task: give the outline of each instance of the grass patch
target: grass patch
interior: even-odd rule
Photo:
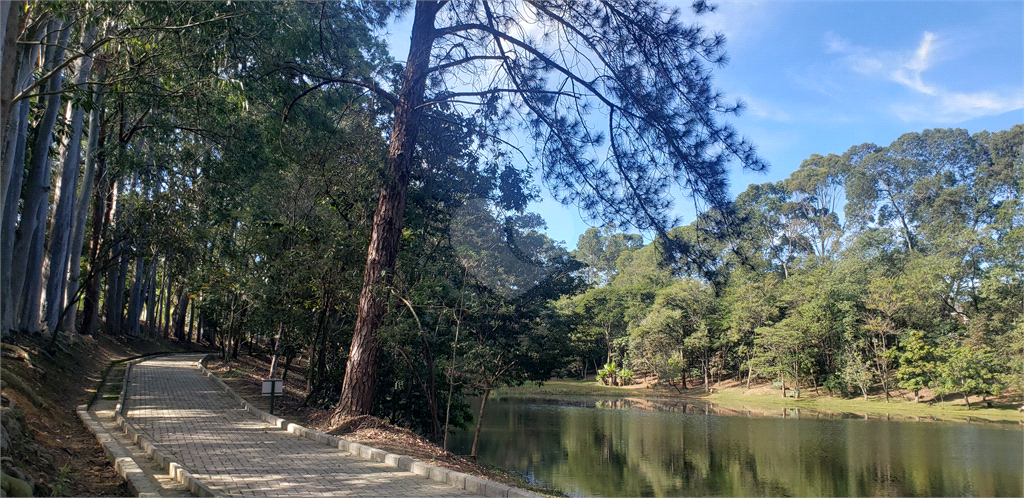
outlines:
[[[100,379],[96,385],[95,390],[88,390],[93,393],[87,404],[87,408],[91,408],[94,403],[102,396],[102,399],[118,399],[120,395],[121,387],[120,383],[116,388],[116,392],[112,394],[113,398],[110,398],[111,394],[100,394],[106,385],[107,379],[110,374],[117,366],[122,373],[121,379],[123,382],[123,373],[127,367],[127,363],[134,360],[147,357],[175,353],[168,351],[158,351],[112,361],[107,365],[101,373]]]
[[[601,385],[593,381],[586,381],[570,379],[552,379],[541,384],[530,382],[518,387],[506,387],[494,390],[491,395],[507,397],[524,396],[607,396],[630,397],[654,395],[654,391],[647,389],[618,387]]]
[[[972,409],[968,410],[962,401],[950,401],[932,404],[920,403],[894,398],[887,404],[884,399],[841,398],[824,395],[809,394],[798,400],[791,398],[783,398],[777,394],[750,393],[741,388],[734,388],[720,391],[705,397],[707,401],[730,408],[743,408],[750,407],[782,409],[787,408],[798,408],[827,413],[849,413],[868,416],[873,418],[884,417],[913,420],[920,418],[948,421],[965,421],[984,420],[996,422],[1019,422],[1023,418],[1014,405],[998,404],[991,408],[975,403]]]
[[[932,404],[912,402],[895,396],[888,404],[881,395],[870,396],[868,400],[860,398],[841,398],[802,390],[800,399],[782,398],[778,391],[761,388],[748,390],[741,386],[736,387],[716,388],[712,394],[706,394],[699,388],[678,393],[671,389],[603,386],[592,380],[554,379],[541,384],[530,382],[518,387],[508,387],[496,390],[491,395],[506,397],[529,396],[609,396],[613,397],[687,399],[705,402],[735,410],[758,409],[768,415],[789,408],[800,408],[811,412],[866,415],[871,418],[889,418],[910,420],[1020,422],[1024,417],[1017,410],[1019,403],[1000,401],[990,408],[983,403],[972,402],[972,409],[968,410],[961,398]]]

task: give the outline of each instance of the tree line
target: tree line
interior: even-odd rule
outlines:
[[[613,361],[680,386],[741,374],[830,389],[898,385],[915,374],[922,384],[947,379],[947,392],[1011,385],[1020,365],[1008,360],[1020,347],[1021,212],[1020,129],[970,136],[960,131],[932,130],[887,147],[859,146],[842,156],[812,157],[785,183],[754,186],[734,201],[727,197],[726,168],[732,158],[753,171],[766,168],[751,146],[717,118],[739,111],[711,87],[708,66],[725,62],[722,39],[655,2],[368,2],[167,2],[67,3],[14,1],[2,3],[1,179],[0,330],[6,340],[41,335],[56,349],[78,334],[173,338],[215,345],[225,355],[270,353],[286,375],[297,357],[306,360],[307,405],[336,408],[339,417],[370,412],[444,442],[449,429],[473,420],[465,397],[553,375],[583,375]],[[587,231],[573,254],[544,234],[544,221],[525,209],[539,194],[535,176],[561,201],[574,203],[605,229]],[[413,14],[415,43],[406,61],[395,61],[380,33],[400,13]],[[672,185],[700,198],[707,212],[686,227],[670,216]],[[989,369],[963,378],[944,371],[962,363]],[[626,228],[656,234],[658,241],[646,245]],[[695,1],[694,16],[714,8]]]
[[[628,2],[290,2],[176,2],[66,3],[11,1],[0,7],[2,75],[0,129],[3,274],[0,279],[0,331],[7,340],[42,335],[54,349],[81,333],[135,337],[164,336],[216,345],[227,356],[270,350],[287,367],[299,355],[308,361],[306,403],[335,407],[339,417],[372,412],[443,441],[447,427],[471,420],[464,396],[549,375],[563,364],[571,325],[551,303],[584,287],[578,262],[543,234],[543,221],[524,209],[537,195],[536,174],[560,201],[575,203],[592,217],[665,234],[671,227],[669,186],[676,185],[716,206],[726,201],[725,167],[732,158],[753,171],[766,168],[749,143],[718,118],[739,111],[711,87],[709,66],[724,63],[723,38],[688,22],[690,15],[640,0]],[[403,62],[389,54],[381,34],[396,14],[413,16],[411,51]],[[715,10],[699,0],[690,9],[695,17]]]
[[[921,389],[930,388],[942,400],[947,394],[993,396],[1008,388],[1018,392],[1024,384],[1024,205],[1024,124],[1006,131],[969,134],[963,129],[936,129],[904,134],[886,147],[868,143],[851,147],[845,154],[811,155],[784,181],[751,185],[725,209],[708,211],[691,224],[675,229],[668,235],[697,248],[684,260],[667,259],[660,240],[643,246],[641,238],[609,227],[583,233],[574,256],[589,266],[587,277],[593,288],[577,296],[561,298],[560,309],[575,320],[580,348],[575,367],[579,375],[614,361],[601,371],[610,380],[625,368],[657,375],[659,381],[680,388],[698,385],[706,389],[721,379],[772,380],[784,395],[811,388],[838,396],[876,391],[888,400],[895,389],[907,390],[918,401]]]

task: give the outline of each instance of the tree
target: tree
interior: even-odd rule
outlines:
[[[922,388],[927,387],[934,377],[935,366],[934,361],[934,350],[932,345],[927,342],[923,332],[918,330],[908,330],[904,332],[905,336],[900,345],[902,350],[899,356],[899,366],[895,372],[899,387],[913,391],[915,402],[919,402],[919,392]]]
[[[609,363],[619,355],[613,354],[615,341],[626,336],[630,322],[642,306],[653,299],[653,291],[638,287],[607,286],[592,289],[568,300],[572,311],[577,317],[577,329],[580,341],[587,344],[600,343],[597,352],[602,353],[604,363]],[[596,358],[585,358],[584,363],[588,360],[597,362]]]
[[[725,204],[725,163],[736,156],[750,169],[765,168],[750,144],[737,138],[731,127],[716,123],[716,115],[738,111],[713,90],[704,63],[723,64],[722,38],[682,24],[678,13],[647,1],[562,3],[536,1],[523,4],[508,2],[453,3],[430,1],[415,4],[409,55],[395,94],[368,78],[345,80],[371,90],[394,107],[384,178],[374,218],[357,319],[338,411],[352,416],[370,412],[379,347],[375,335],[384,318],[387,288],[394,272],[408,188],[421,120],[429,106],[445,102],[472,102],[493,131],[488,135],[498,142],[510,117],[519,116],[535,144],[535,156],[543,177],[559,201],[576,203],[594,217],[664,233],[671,227],[666,212],[671,203],[667,187],[675,183],[712,205]],[[591,131],[591,108],[598,106],[608,116],[604,134]],[[468,78],[488,85],[477,89],[456,88],[455,76],[490,74],[487,78]],[[610,153],[601,161],[593,152],[607,139]],[[696,1],[693,10],[699,14],[713,9],[702,1]],[[581,58],[590,61],[591,70],[583,72],[577,62]]]
[[[722,307],[722,319],[726,337],[740,355],[747,367],[747,378],[746,383],[748,390],[753,376],[754,335],[756,330],[762,327],[770,327],[778,320],[780,312],[778,300],[779,279],[775,274],[759,275],[755,274],[748,282],[741,274],[734,274],[724,296]]]
[[[586,273],[588,281],[594,284],[603,285],[611,281],[615,276],[618,270],[617,261],[621,254],[639,249],[643,246],[642,239],[639,235],[619,232],[613,223],[601,230],[592,227],[588,229],[579,237],[574,257],[588,266]]]
[[[809,245],[792,220],[794,213],[783,182],[752,184],[733,201],[733,211],[736,221],[735,251],[745,266],[760,269],[764,267],[779,271],[784,279],[789,278],[790,270],[799,256],[810,251]]]
[[[786,318],[773,326],[758,328],[755,332],[755,345],[756,351],[753,359],[755,371],[780,380],[783,398],[786,394],[786,388],[785,381],[788,376],[793,382],[793,387],[798,392],[800,384],[800,375],[806,354],[805,347],[806,341],[800,316]]]
[[[802,162],[798,170],[794,171],[784,182],[787,191],[793,198],[792,202],[797,206],[798,218],[807,228],[801,231],[810,242],[811,250],[817,258],[819,263],[832,258],[839,250],[844,231],[838,216],[838,210],[848,163],[842,157],[832,154],[826,157],[814,154]]]
[[[693,278],[683,278],[675,281],[655,294],[654,305],[630,332],[630,361],[634,366],[652,370],[661,376],[674,370],[672,363],[674,358],[696,366],[701,373],[706,393],[710,388],[712,348],[717,331],[711,329],[709,322],[715,306],[714,293],[710,286]],[[665,380],[671,382],[672,377],[664,376]]]
[[[975,346],[965,344],[951,348],[943,348],[939,349],[940,361],[937,368],[937,378],[932,385],[938,394],[961,393],[964,397],[967,408],[971,408],[969,397],[976,394],[999,394],[1001,387],[997,377],[997,368],[993,352],[986,346]]]

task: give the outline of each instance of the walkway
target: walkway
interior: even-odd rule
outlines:
[[[157,446],[218,494],[245,496],[465,496],[473,494],[384,464],[359,459],[343,454],[336,449],[281,430],[244,411],[210,379],[202,375],[195,365],[204,355],[174,355],[143,361],[132,367],[125,397],[126,416],[139,430],[144,431]]]

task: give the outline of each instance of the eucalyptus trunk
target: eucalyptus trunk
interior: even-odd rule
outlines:
[[[61,173],[57,179],[53,202],[55,206],[51,220],[47,262],[44,266],[44,278],[46,282],[46,310],[45,321],[48,333],[57,334],[59,321],[65,306],[65,292],[67,284],[73,224],[72,217],[77,192],[81,151],[81,142],[84,117],[84,109],[72,101],[67,105],[66,122],[70,124],[71,132],[62,145],[61,162]],[[75,85],[79,87],[84,86],[92,69],[92,58],[87,56],[77,60]],[[87,31],[82,40],[83,47],[91,46],[95,33],[95,29]]]
[[[156,291],[157,281],[156,279],[159,262],[158,258],[153,257],[149,266],[149,276],[147,280],[146,287],[145,310],[146,308],[146,333],[148,337],[155,337],[156,323],[156,318],[157,314],[156,309],[157,304]]]
[[[130,292],[126,321],[127,329],[127,335],[130,337],[140,337],[140,321],[144,303],[143,298],[145,294],[145,283],[148,277],[145,258],[137,258],[133,283]]]
[[[40,331],[41,295],[42,291],[41,266],[44,254],[46,204],[39,204],[36,208],[34,214],[27,215],[36,221],[34,230],[28,237],[29,242],[26,252],[26,259],[31,270],[23,281],[21,292],[22,300],[18,308],[21,318],[18,324],[18,330],[34,334]],[[23,221],[27,211],[23,211],[22,215]]]
[[[363,284],[358,305],[358,312],[339,403],[336,412],[346,416],[356,416],[370,413],[376,385],[378,355],[380,346],[376,334],[383,321],[387,299],[387,289],[393,277],[398,250],[414,150],[423,111],[420,105],[424,95],[431,50],[435,36],[434,20],[439,8],[438,2],[416,2],[409,56],[402,78],[398,104],[394,112],[394,119],[386,161],[386,170],[373,220]]]
[[[21,219],[16,233],[12,256],[11,274],[12,282],[11,295],[15,304],[15,312],[20,314],[17,327],[23,331],[36,330],[39,325],[39,295],[42,291],[42,269],[46,214],[49,201],[50,175],[49,153],[52,143],[52,136],[61,105],[62,74],[58,71],[45,84],[45,109],[38,125],[27,181]],[[71,29],[62,29],[63,23],[59,20],[54,20],[49,23],[50,32],[45,39],[52,45],[47,48],[44,71],[54,70],[63,60]]]
[[[83,304],[83,334],[93,334],[99,331],[99,318],[100,314],[99,305],[102,284],[100,279],[102,265],[99,261],[106,238],[107,222],[111,203],[113,199],[113,192],[110,184],[105,174],[105,159],[101,151],[104,145],[106,128],[101,124],[99,134],[99,141],[96,159],[96,170],[95,192],[92,202],[91,238],[89,246],[89,272]]]
[[[0,268],[6,269],[0,273],[0,312],[2,316],[0,320],[0,332],[6,334],[15,326],[16,308],[15,304],[17,300],[13,291],[13,280],[12,276],[13,260],[13,249],[16,236],[16,221],[24,174],[18,174],[13,176],[8,187],[10,191],[7,197],[10,201],[3,208],[4,222],[0,228]],[[17,107],[19,116],[16,145],[12,155],[23,159],[19,163],[18,173],[24,173],[23,162],[27,139],[29,108],[29,100],[22,100]]]
[[[0,76],[0,126],[0,154],[4,155],[14,151],[11,136],[17,134],[18,125],[10,120],[14,112],[14,97],[21,87],[18,83],[22,67],[19,67],[19,54],[23,52],[16,42],[21,35],[24,1],[0,2]],[[13,164],[4,157],[0,161],[0,210],[5,206],[8,193],[8,188],[15,172]],[[6,212],[0,212],[0,225],[4,226],[13,222],[14,218],[6,218]]]
[[[187,316],[186,312],[189,302],[189,296],[186,287],[183,283],[179,289],[177,303],[175,307],[172,322],[172,332],[174,337],[180,342],[184,342],[184,328]]]
[[[161,323],[161,337],[166,338],[170,337],[171,312],[172,296],[172,287],[175,279],[165,267],[165,274],[166,284],[164,292],[164,296],[163,317]]]
[[[126,278],[128,258],[123,252],[124,241],[119,241],[114,244],[112,251],[111,264],[107,272],[106,294],[104,300],[106,309],[105,314],[106,329],[108,336],[122,333],[124,298],[124,282]]]
[[[16,103],[4,102],[13,106],[9,116],[0,120],[0,130],[5,130],[0,145],[0,166],[3,183],[0,187],[0,216],[0,267],[5,270],[0,272],[0,334],[6,334],[15,327],[17,313],[16,306],[17,296],[13,291],[12,269],[13,265],[13,251],[16,233],[19,203],[21,196],[24,176],[29,122],[30,100],[24,99]],[[25,87],[35,68],[40,50],[38,42],[24,47],[19,47],[16,59],[18,68],[9,72],[5,61],[2,91],[19,91]],[[36,42],[44,35],[42,27],[46,23],[36,23],[33,30],[27,34],[26,41]],[[14,50],[4,47],[4,57],[15,56]],[[8,4],[0,4],[0,11],[4,11]],[[12,80],[5,79],[17,76]]]
[[[96,181],[96,167],[98,151],[100,144],[100,122],[101,118],[100,109],[103,97],[102,90],[98,87],[93,88],[93,107],[90,113],[85,169],[83,175],[80,190],[77,195],[74,210],[69,262],[69,273],[65,301],[73,306],[68,310],[64,323],[64,330],[74,330],[78,306],[74,303],[79,290],[81,274],[81,265],[79,260],[82,256],[88,210]]]

